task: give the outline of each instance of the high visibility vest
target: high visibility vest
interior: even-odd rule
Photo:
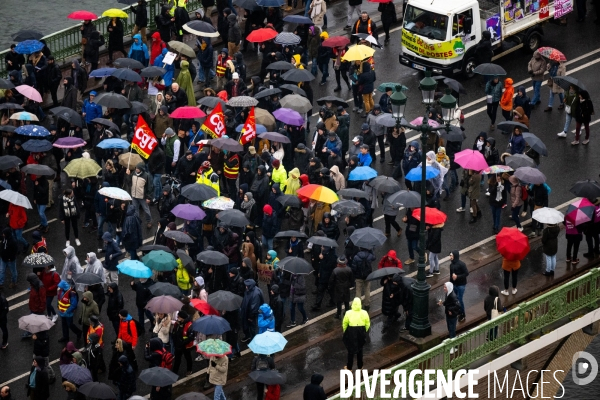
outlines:
[[[67,311],[71,304],[71,299],[70,297],[72,289],[70,289],[65,292],[64,293],[62,297],[58,299],[58,308],[61,313],[65,313]]]
[[[227,61],[229,61],[233,59],[229,56],[223,57],[221,53],[218,57],[216,65],[216,73],[217,77],[224,77],[227,69]]]
[[[188,338],[188,334],[192,325],[192,321],[188,321],[184,326],[182,334],[184,340],[186,340]],[[186,349],[188,349],[194,347],[194,342],[192,341],[186,345]]]
[[[196,183],[200,184],[204,184],[213,188],[217,191],[217,195],[220,195],[220,190],[219,183],[218,179],[216,182],[212,182],[211,177],[214,173],[216,175],[211,167],[209,170],[203,171],[199,170],[197,174],[197,178]]]
[[[371,19],[369,18],[367,22],[368,23],[368,27],[367,31],[369,35],[372,35]],[[358,29],[360,24],[362,20],[360,17],[356,23],[355,28],[355,33],[358,33]]]
[[[238,155],[236,154],[235,154],[231,157],[230,157],[228,161],[232,161],[237,160],[237,162],[234,167],[229,167],[226,162],[224,166],[224,172],[225,178],[230,179],[237,179],[239,172],[239,168],[240,160]]]
[[[98,335],[99,339],[98,343],[102,348],[103,344],[103,331],[104,327],[100,322],[97,327],[94,328],[94,327],[90,325],[87,335],[88,341],[89,343],[89,337],[92,333],[96,333]]]
[[[32,254],[41,252],[42,253],[47,253],[47,245],[44,237],[42,240],[33,245],[31,253]]]

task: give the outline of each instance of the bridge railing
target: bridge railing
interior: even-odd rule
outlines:
[[[464,333],[453,339],[447,339],[440,344],[416,356],[390,368],[392,372],[405,369],[407,378],[411,371],[429,369],[446,371],[461,369],[467,367],[472,363],[494,353],[510,344],[523,344],[532,337],[543,334],[542,329],[563,318],[568,317],[578,310],[597,308],[600,297],[600,268],[595,268],[580,277],[566,283],[530,301],[522,303],[493,320],[484,323]],[[362,397],[366,396],[363,382],[361,386]],[[343,398],[338,394],[328,399],[333,400]],[[380,393],[379,386],[374,393]],[[454,348],[454,354],[449,352]]]
[[[80,30],[82,23],[76,25],[48,35],[43,38],[54,56],[57,63],[60,60],[65,61],[66,59],[80,55],[82,50]],[[164,0],[147,0],[147,7],[149,15],[148,20],[148,30],[156,29],[155,16],[159,14]],[[134,27],[135,16],[129,6],[121,9],[128,14],[128,19],[122,18],[124,31],[124,36],[130,36]],[[108,35],[107,26],[111,19],[107,17],[102,17],[92,22],[96,28],[105,38],[106,44],[108,44]],[[5,57],[10,49],[0,52],[0,76],[5,77],[7,76]],[[187,10],[191,12],[201,7],[201,0],[189,0],[187,6]]]

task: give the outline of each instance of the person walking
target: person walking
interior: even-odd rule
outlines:
[[[137,164],[133,173],[129,169],[125,170],[127,175],[126,180],[131,190],[132,204],[135,208],[136,214],[140,206],[141,206],[146,216],[147,228],[151,228],[152,224],[152,216],[149,208],[149,204],[153,197],[152,179],[149,176],[147,172],[145,172],[145,164],[142,162]]]
[[[33,361],[29,376],[26,385],[27,393],[27,397],[33,400],[46,400],[50,398],[49,376],[44,357],[36,356]]]
[[[506,192],[504,188],[503,181],[500,175],[491,175],[488,181],[489,193],[489,202],[492,213],[493,229],[493,233],[496,234],[500,231],[501,217],[501,212],[503,208],[506,204]]]
[[[129,253],[132,260],[138,260],[137,249],[143,244],[143,237],[141,225],[141,221],[136,212],[136,206],[131,203],[128,207],[122,231],[122,243],[128,253]]]
[[[472,216],[471,221],[470,219],[469,224],[476,223],[477,219],[481,217],[481,211],[478,206],[478,200],[480,196],[481,178],[481,174],[477,171],[469,170],[468,190],[467,194],[469,198]]]
[[[444,223],[431,226],[426,226],[427,233],[426,250],[429,251],[429,270],[426,276],[427,278],[432,277],[440,274],[439,255],[442,250],[442,244],[441,240],[442,232],[444,227]]]
[[[343,331],[343,342],[348,352],[347,363],[344,369],[349,370],[353,370],[353,365],[354,355],[356,355],[357,361],[357,367],[360,371],[363,367],[363,347],[366,341],[368,332],[370,327],[370,320],[368,312],[363,310],[360,298],[356,297],[352,303],[351,309],[346,312],[342,323]]]
[[[105,252],[105,259],[103,263],[105,278],[105,283],[114,283],[118,284],[118,271],[117,267],[119,258],[122,254],[120,249],[119,244],[113,237],[113,235],[108,231],[103,234],[102,238],[104,245],[103,251]],[[119,308],[117,312],[120,310]]]
[[[305,311],[304,305],[306,300],[306,283],[304,275],[291,274],[290,289],[290,324],[286,328],[291,328],[296,326],[295,318],[296,306],[300,312],[302,316],[302,321],[299,325],[304,325],[308,320],[307,315]],[[286,273],[284,270],[284,276]],[[302,257],[304,255],[299,255]]]
[[[55,267],[51,265],[43,268],[39,268],[36,273],[44,285],[46,289],[46,309],[47,317],[54,322],[58,319],[58,315],[52,305],[52,301],[57,294],[58,286],[60,282],[60,275],[56,271]]]
[[[18,276],[18,272],[16,264],[16,259],[18,251],[17,243],[10,228],[7,227],[2,230],[2,239],[0,242],[0,287],[3,287],[5,278],[6,268],[10,269],[11,277],[11,283],[9,284],[9,288],[15,288],[16,286]]]
[[[252,371],[266,371],[275,369],[275,364],[273,358],[269,355],[258,354],[254,357],[252,361],[251,368]],[[256,400],[263,400],[265,392],[265,384],[257,382],[256,385]]]
[[[492,319],[492,313],[494,309],[499,312],[502,310],[502,306],[501,301],[499,297],[499,288],[493,284],[488,290],[488,294],[484,300],[484,309],[488,321]],[[497,325],[496,327],[489,329],[488,340],[493,341],[497,336],[498,330]]]
[[[323,246],[319,255],[318,256],[318,261],[319,268],[316,276],[317,282],[317,297],[314,305],[311,309],[311,311],[319,311],[326,292],[329,293],[330,299],[328,306],[334,306],[334,297],[329,284],[331,275],[335,269],[338,258],[333,248],[329,247]]]
[[[99,309],[97,304],[94,300],[93,294],[89,291],[85,291],[82,296],[81,303],[83,305],[80,309],[79,314],[79,322],[82,326],[82,331],[86,338],[90,327],[90,318],[93,314],[96,316],[100,314]]]
[[[459,250],[455,250],[450,253],[450,258],[451,262],[450,267],[450,283],[452,283],[455,294],[460,305],[460,313],[456,314],[461,322],[465,320],[465,309],[463,299],[469,273],[468,269],[465,263],[459,259]]]
[[[382,306],[381,310],[383,315],[387,317],[383,323],[382,332],[383,334],[391,325],[393,323],[399,319],[401,315],[398,311],[400,303],[400,296],[401,288],[398,283],[394,283],[393,276],[395,275],[388,275],[380,279],[380,284],[383,288],[382,297]]]
[[[593,104],[590,98],[589,93],[585,90],[579,91],[579,103],[576,108],[574,116],[576,121],[576,125],[575,140],[570,144],[575,145],[579,144],[580,133],[582,124],[584,125],[586,133],[585,139],[581,143],[586,146],[589,142],[589,135],[590,131],[589,126],[591,119],[591,115],[595,115],[594,114]]]
[[[502,110],[502,116],[508,121],[512,120],[513,100],[514,95],[513,78],[506,78],[504,81],[504,91],[502,94],[499,104]]]
[[[531,101],[531,106],[533,107],[536,105],[541,103],[540,95],[541,87],[544,75],[547,70],[547,64],[546,60],[542,57],[538,50],[536,50],[533,55],[532,59],[528,62],[528,72],[531,77],[534,93],[534,95]]]
[[[82,336],[82,332],[74,323],[74,313],[78,305],[78,295],[74,288],[65,280],[61,280],[58,286],[57,296],[58,302],[58,310],[61,320],[62,332],[62,336],[57,342],[63,343],[69,341],[69,330],[73,331],[76,335],[78,342]]]
[[[351,268],[348,266],[348,262],[345,256],[343,255],[338,258],[336,267],[332,273],[329,280],[329,284],[332,288],[334,295],[334,301],[337,307],[337,312],[335,316],[336,319],[342,319],[342,304],[345,306],[345,312],[350,310],[349,302],[350,296],[350,289],[354,284],[354,275]]]
[[[521,207],[523,206],[524,202],[522,197],[523,193],[523,189],[517,177],[512,174],[508,179],[510,183],[510,193],[511,215],[511,219],[515,222],[516,226],[519,231],[523,231],[523,227],[521,225],[519,216]]]
[[[119,290],[117,282],[109,282],[107,289],[107,317],[111,322],[115,331],[115,334],[118,335],[119,331],[120,320],[119,315],[119,311],[123,309],[124,305],[123,297]]]
[[[397,233],[396,236],[401,238],[402,230],[396,219],[398,212],[398,207],[393,207],[391,203],[385,200],[392,194],[383,193],[383,211],[385,226],[385,236],[390,238],[391,230],[393,226]]]
[[[445,299],[438,302],[438,305],[444,306],[447,326],[449,332],[449,336],[450,340],[456,336],[457,317],[461,312],[461,306],[459,301],[454,291],[454,285],[450,282],[446,282],[443,288],[445,295]],[[458,350],[454,347],[450,349],[450,354],[453,354]]]
[[[214,392],[214,400],[227,400],[223,391],[223,386],[226,384],[227,378],[228,367],[229,359],[227,356],[214,356],[210,358],[209,363],[207,371],[208,377],[208,381],[210,384],[215,385]]]
[[[134,27],[132,32],[132,36],[140,32],[143,43],[147,45],[147,34],[146,30],[148,25],[148,17],[147,13],[146,0],[137,0],[137,7],[131,4],[130,10],[135,14]]]
[[[556,267],[556,255],[558,251],[558,236],[560,232],[560,227],[556,224],[549,224],[543,229],[542,238],[543,252],[545,256],[546,260],[546,270],[542,274],[545,276],[554,276],[554,272]]]
[[[173,372],[178,374],[181,362],[181,358],[184,357],[186,361],[187,368],[186,376],[192,375],[192,362],[191,349],[194,348],[194,342],[195,336],[192,326],[192,322],[188,314],[184,311],[179,311],[176,322],[173,327],[172,335],[174,351],[175,350],[173,366]]]
[[[131,316],[125,308],[119,311],[120,324],[119,325],[119,331],[117,337],[121,340],[129,345],[133,350],[136,347],[138,339],[137,327],[135,322]]]
[[[347,24],[343,29],[348,30],[352,29],[353,19],[353,14],[356,13],[358,19],[359,17],[359,20],[361,16],[361,12],[362,0],[349,0],[348,4],[347,15]]]
[[[259,308],[264,302],[264,297],[261,290],[253,279],[248,279],[244,281],[246,288],[240,309],[241,311],[242,328],[245,336],[241,341],[241,342],[245,343],[251,340],[256,335],[258,330],[257,321]]]
[[[404,264],[409,265],[415,262],[416,259],[419,254],[419,221],[414,217],[412,213],[413,209],[407,208],[406,214],[403,218],[403,220],[406,224],[405,230],[409,255],[409,259],[405,260]]]
[[[46,307],[46,289],[41,281],[35,273],[29,273],[27,276],[27,282],[30,284],[28,306],[31,314],[44,315]],[[22,335],[22,338],[28,338],[32,336],[32,333],[28,332],[24,332]]]
[[[571,85],[568,90],[563,102],[565,111],[565,124],[563,130],[556,135],[562,138],[566,138],[572,119],[576,112],[579,101],[578,91],[577,88]]]
[[[134,394],[136,390],[136,376],[135,372],[128,359],[126,355],[121,355],[118,359],[118,363],[120,370],[120,378],[116,384],[119,390],[117,400],[126,400]]]
[[[374,106],[373,94],[374,88],[374,83],[376,80],[376,76],[375,71],[373,71],[369,62],[362,62],[362,73],[358,76],[358,80],[359,90],[363,100],[364,108],[364,113],[360,116],[365,119],[369,113],[370,113]]]
[[[130,285],[132,289],[136,292],[136,304],[138,311],[138,333],[145,334],[145,319],[148,318],[151,322],[155,319],[150,311],[145,308],[148,302],[153,296],[149,289],[150,286],[154,285],[154,280],[150,278],[148,279],[140,278],[139,282],[131,281]]]
[[[82,245],[79,239],[78,222],[80,212],[75,195],[72,189],[69,188],[64,191],[62,198],[62,203],[59,207],[59,220],[63,223],[65,228],[66,246],[70,247],[70,232],[72,226],[76,244],[78,246]]]
[[[495,75],[486,83],[485,90],[487,105],[487,114],[491,121],[490,130],[494,130],[495,126],[497,111],[499,103],[502,97],[502,85],[500,84],[498,76]]]
[[[19,243],[23,244],[23,254],[27,254],[29,249],[30,244],[24,239],[22,234],[25,226],[28,220],[26,211],[23,207],[9,203],[8,208],[8,212],[6,216],[9,220],[9,225],[16,240],[18,245]]]
[[[554,82],[553,78],[567,75],[566,74],[566,66],[565,62],[560,62],[551,59],[547,66],[547,69],[550,76],[548,81],[549,91],[549,96],[548,105],[544,112],[552,112],[555,94],[558,94],[559,99],[560,103],[558,108],[559,110],[564,109],[564,89]]]

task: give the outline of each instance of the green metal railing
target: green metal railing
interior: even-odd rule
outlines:
[[[494,354],[509,345],[514,344],[523,345],[537,335],[543,334],[542,329],[563,318],[572,317],[575,312],[585,309],[592,310],[597,308],[600,297],[600,268],[594,268],[585,274],[554,289],[530,301],[522,303],[491,321],[487,321],[453,339],[449,339],[438,345],[402,363],[391,368],[392,372],[405,369],[407,377],[414,370],[432,369],[446,371],[464,368],[486,356]],[[488,340],[490,330],[498,329],[496,339]],[[329,398],[329,400],[341,399],[340,394]],[[449,354],[452,348],[458,349],[453,355]],[[365,393],[363,382],[361,392],[364,399]],[[378,387],[375,393],[380,393]]]
[[[48,35],[43,38],[57,61],[64,60],[81,54],[81,35],[80,28],[82,24],[79,24]],[[155,16],[159,14],[164,0],[147,0],[147,6],[149,13],[148,25],[148,30],[156,29]],[[121,9],[129,15],[127,19],[121,18],[124,26],[124,36],[131,35],[134,25],[135,16],[129,6]],[[111,18],[106,17],[102,17],[97,20],[92,21],[98,31],[104,35],[107,44],[108,42],[108,34],[107,27]],[[0,76],[5,77],[7,76],[5,57],[9,50],[0,51]],[[187,6],[187,10],[191,12],[201,7],[201,0],[189,0]]]

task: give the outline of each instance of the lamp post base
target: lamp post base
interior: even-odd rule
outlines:
[[[418,266],[418,280],[412,285],[413,293],[413,316],[409,330],[411,335],[417,338],[422,338],[431,335],[431,327],[428,316],[429,312],[429,294],[431,285],[425,281],[425,271],[424,258],[423,263]],[[421,279],[419,275],[424,275]]]

